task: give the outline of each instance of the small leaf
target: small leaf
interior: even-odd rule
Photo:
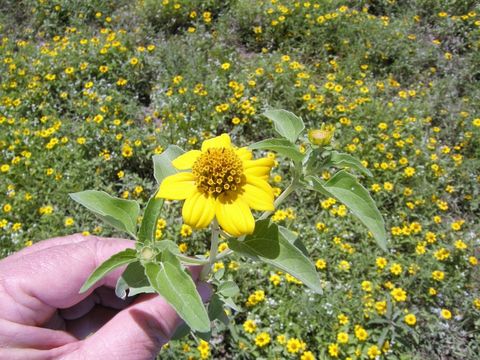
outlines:
[[[280,233],[276,224],[270,223],[267,218],[266,220],[257,221],[254,233],[248,236],[242,241],[232,238],[228,240],[230,249],[245,256],[247,256],[255,260],[259,260],[274,266],[290,274],[300,280],[306,285],[318,293],[322,293],[319,277],[312,262],[295,246],[292,244]]]
[[[156,198],[154,194],[149,200],[147,205],[145,209],[142,221],[138,235],[138,239],[142,242],[147,243],[154,241],[155,237],[156,227],[158,218],[164,202],[164,199]]]
[[[267,139],[250,145],[249,148],[252,149],[258,149],[260,150],[265,149],[274,151],[286,157],[291,159],[295,162],[301,162],[304,156],[296,147],[296,146],[289,141],[285,139]]]
[[[171,337],[171,340],[179,340],[183,338],[189,334],[191,330],[189,326],[185,323],[184,322],[177,326],[177,327],[175,331]]]
[[[117,268],[123,265],[131,263],[136,261],[136,250],[128,248],[116,254],[115,254],[100,265],[94,271],[85,282],[78,293],[83,293],[89,289],[93,285],[107,274]]]
[[[214,294],[211,299],[209,303],[208,310],[208,314],[211,321],[218,320],[225,324],[226,326],[229,322],[229,319],[225,312],[222,299],[216,294]]]
[[[161,252],[167,249],[179,259],[182,263],[190,265],[203,265],[209,263],[209,260],[205,259],[195,258],[187,256],[182,254],[178,248],[178,247],[173,241],[169,240],[163,240],[156,243],[155,246],[158,251]]]
[[[346,167],[354,169],[372,178],[372,173],[365,167],[363,165],[359,160],[349,154],[332,151],[331,156],[329,163],[334,166],[344,168]]]
[[[297,235],[288,229],[282,226],[278,226],[279,231],[284,238],[288,240],[291,244],[295,245],[304,255],[308,257],[309,255],[308,251],[303,243],[298,237]]]
[[[387,251],[387,236],[383,219],[373,200],[366,189],[359,183],[355,177],[344,170],[340,170],[330,180],[324,183],[319,179],[315,177],[308,177],[312,181],[313,189],[329,196],[335,197],[349,208],[352,212],[372,233],[380,248]]]
[[[154,169],[154,177],[159,185],[165,177],[172,175],[178,172],[173,166],[171,162],[179,156],[185,152],[181,148],[175,145],[170,145],[164,152],[158,155],[153,155]]]
[[[161,255],[161,261],[159,264],[155,263],[145,263],[145,272],[152,286],[177,312],[182,319],[187,323],[192,330],[204,333],[210,331],[210,323],[207,312],[202,302],[202,300],[191,277],[182,267],[178,259],[169,250],[164,250]]]
[[[243,311],[241,307],[236,304],[231,298],[223,298],[223,300],[224,304],[233,310],[239,312]]]
[[[301,118],[290,112],[282,109],[276,110],[272,109],[267,111],[262,114],[270,119],[274,124],[276,130],[278,134],[287,139],[293,143],[295,142],[302,131],[304,130],[305,126]]]
[[[136,234],[137,219],[139,214],[140,209],[138,203],[135,201],[116,198],[102,191],[88,190],[69,194],[72,199],[84,206],[95,214],[104,221],[109,224],[120,230],[125,231],[135,238]]]
[[[239,288],[235,282],[231,281],[226,281],[222,283],[221,283],[217,290],[217,293],[223,296],[228,298],[237,295],[239,292]]]
[[[127,265],[125,270],[118,280],[116,285],[115,292],[118,297],[125,299],[127,296],[130,297],[143,293],[154,293],[155,291],[150,285],[146,276],[145,271],[143,267],[139,261],[135,261]]]

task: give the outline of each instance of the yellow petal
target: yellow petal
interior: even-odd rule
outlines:
[[[191,169],[194,163],[197,159],[202,153],[200,150],[191,150],[181,155],[172,161],[172,165],[176,168],[180,170],[182,170]]]
[[[242,147],[242,148],[236,150],[235,152],[238,157],[243,161],[251,160],[253,155],[252,156],[252,152],[246,147]]]
[[[247,183],[242,187],[242,191],[241,196],[248,206],[256,210],[265,211],[274,211],[274,199],[273,190],[270,186],[266,181],[256,177],[251,176],[246,178]]]
[[[206,140],[202,143],[201,151],[203,152],[210,148],[231,148],[231,140],[229,135],[224,133],[222,135]]]
[[[248,205],[240,196],[235,195],[231,195],[231,193],[223,193],[217,198],[215,206],[215,213],[219,224],[225,231],[234,236],[239,236],[253,233],[255,226],[255,221]]]
[[[215,199],[212,197],[198,191],[194,191],[186,200],[183,206],[182,211],[182,215],[185,223],[195,228],[204,228],[208,226],[213,219],[215,215]]]
[[[158,198],[163,198],[171,200],[182,200],[187,198],[196,188],[193,174],[189,172],[182,172],[169,176],[164,179],[160,185],[159,191],[156,196]]]
[[[251,175],[263,178],[265,180],[269,178],[270,171],[274,164],[274,160],[267,158],[259,158],[261,159],[245,161],[243,164],[244,168],[244,175]]]

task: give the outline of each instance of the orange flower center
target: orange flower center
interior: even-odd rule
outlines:
[[[245,181],[245,177],[243,174],[243,167],[241,159],[237,156],[233,149],[225,148],[210,148],[199,157],[192,166],[192,172],[195,178],[196,185],[199,191],[212,195],[216,197],[227,191],[236,191]]]

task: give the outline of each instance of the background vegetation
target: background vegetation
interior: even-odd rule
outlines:
[[[474,359],[480,352],[479,228],[480,70],[480,7],[476,1],[391,0],[361,1],[146,0],[140,1],[2,0],[0,8],[0,257],[49,237],[77,232],[118,236],[69,199],[68,193],[89,189],[104,190],[113,195],[146,201],[155,187],[151,159],[171,142],[190,150],[212,135],[229,131],[236,144],[247,144],[271,136],[271,127],[260,113],[271,107],[287,109],[301,116],[310,128],[325,122],[336,127],[334,147],[360,158],[375,176],[363,179],[385,218],[390,238],[390,252],[383,253],[359,223],[331,199],[296,194],[288,206],[277,210],[274,219],[300,234],[321,273],[325,295],[313,295],[294,278],[239,260],[217,264],[217,269],[240,284],[242,296],[236,298],[243,311],[234,313],[234,323],[227,326],[219,324],[210,344],[191,338],[173,341],[161,351],[162,358],[289,359],[372,359],[378,356],[393,359]],[[208,250],[208,232],[193,231],[182,224],[177,204],[170,203],[158,225],[157,237],[175,240],[186,254]],[[280,190],[288,183],[285,161],[280,156],[271,180]]]

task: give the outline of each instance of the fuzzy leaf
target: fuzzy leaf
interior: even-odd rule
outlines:
[[[318,293],[322,293],[319,277],[312,262],[294,245],[288,241],[278,229],[277,225],[269,222],[267,218],[266,220],[257,221],[254,233],[245,237],[243,241],[232,238],[228,239],[229,248],[240,254],[251,258],[255,260],[259,260],[274,266],[290,274],[300,280],[306,285]]]
[[[350,210],[372,233],[380,248],[387,251],[387,236],[383,219],[375,203],[366,189],[359,183],[355,177],[344,170],[340,170],[329,181],[323,182],[319,179],[315,177],[310,177],[313,189],[324,194],[329,194],[328,196],[334,197],[347,206]]]
[[[175,145],[170,145],[164,152],[158,155],[153,155],[154,169],[154,177],[159,185],[165,177],[172,175],[178,172],[171,163],[175,159],[184,153],[184,152],[181,148]]]
[[[302,131],[304,130],[305,126],[301,118],[290,112],[282,109],[277,110],[273,109],[267,111],[262,114],[270,119],[274,124],[275,129],[279,135],[289,140],[290,142],[295,143],[295,142]]]
[[[205,333],[210,331],[210,323],[208,315],[201,298],[191,277],[182,267],[178,258],[166,249],[161,255],[161,259],[160,263],[149,263],[145,264],[145,272],[152,287],[176,310],[179,315],[188,325],[192,330]]]
[[[117,268],[123,265],[131,263],[136,261],[136,250],[128,248],[116,254],[115,254],[100,265],[94,271],[85,282],[81,288],[79,293],[83,293],[86,291],[98,281],[102,278],[107,274]]]
[[[136,236],[137,219],[139,214],[140,209],[138,203],[135,201],[116,198],[102,191],[89,190],[70,194],[69,194],[72,199],[84,206],[104,221],[109,224],[120,230],[125,231],[135,238]]]
[[[249,148],[254,149],[260,149],[260,150],[264,149],[271,150],[286,157],[291,159],[295,162],[301,162],[304,156],[296,147],[295,145],[288,140],[284,139],[276,139],[268,139],[260,141],[250,145]]]

